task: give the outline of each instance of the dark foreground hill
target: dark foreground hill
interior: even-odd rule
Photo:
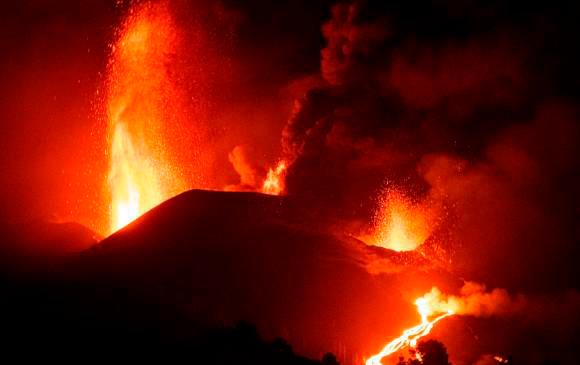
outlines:
[[[81,225],[73,222],[61,223],[50,222],[42,220],[35,220],[21,223],[0,223],[0,273],[22,275],[30,274],[42,270],[48,270],[56,265],[62,264],[66,259],[79,253],[97,244],[101,238],[96,233]]]
[[[281,336],[299,353],[319,360],[325,352],[334,352],[343,363],[354,363],[381,347],[384,342],[418,320],[412,302],[417,296],[449,279],[446,274],[430,268],[426,260],[412,254],[380,253],[385,271],[380,275],[369,274],[366,267],[378,254],[355,239],[332,233],[328,224],[313,220],[307,206],[298,206],[282,198],[250,193],[234,193],[190,191],[165,202],[124,229],[78,255],[72,255],[67,263],[32,281],[3,283],[6,299],[3,303],[4,329],[14,347],[24,344],[50,344],[49,348],[70,347],[105,353],[115,349],[136,349],[142,354],[151,351],[200,353],[199,345],[212,329],[222,328],[226,331],[240,321],[252,323],[267,344]]]

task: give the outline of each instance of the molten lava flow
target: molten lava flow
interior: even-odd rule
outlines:
[[[278,195],[284,191],[284,176],[287,168],[287,164],[285,160],[280,160],[275,169],[270,168],[268,172],[267,176],[262,186],[262,192],[266,194],[273,195]]]
[[[183,188],[167,160],[165,146],[162,139],[162,130],[175,106],[178,95],[167,70],[168,58],[174,53],[178,40],[175,27],[166,3],[161,2],[133,7],[121,28],[118,39],[112,48],[108,74],[108,98],[107,102],[111,149],[108,181],[111,193],[111,231],[116,231],[176,192]]]
[[[362,238],[366,242],[378,246],[398,251],[408,251],[413,250],[425,242],[431,231],[427,212],[419,206],[413,204],[401,194],[396,192],[390,191],[381,198],[378,211],[375,215],[375,227],[374,232],[370,238]]]
[[[447,311],[442,313],[434,310],[429,293],[426,295],[415,300],[415,304],[421,317],[421,323],[418,325],[404,331],[402,335],[389,343],[377,354],[371,357],[366,361],[366,365],[382,365],[381,362],[382,358],[391,355],[405,346],[416,347],[418,340],[423,337],[429,334],[435,324],[445,318],[454,314],[454,311],[447,309]],[[439,314],[431,319],[430,319],[435,313]]]

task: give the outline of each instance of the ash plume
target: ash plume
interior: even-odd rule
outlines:
[[[538,23],[537,10],[530,6],[530,15],[513,20],[510,6],[493,5],[497,18],[487,19],[479,5],[473,4],[456,12],[449,12],[451,5],[442,3],[395,7],[375,0],[336,4],[321,30],[326,42],[321,51],[320,76],[324,81],[308,90],[297,101],[282,134],[283,156],[289,163],[286,179],[286,192],[338,220],[369,222],[378,208],[385,185],[403,190],[415,200],[440,207],[437,228],[425,243],[434,252],[443,252],[450,269],[461,275],[496,286],[541,291],[556,284],[559,288],[579,287],[573,261],[561,257],[575,257],[578,252],[578,233],[574,226],[575,205],[580,199],[576,186],[579,161],[576,145],[579,140],[578,113],[573,94],[559,75],[563,71],[551,63],[543,45],[566,35],[559,32],[540,34],[531,30],[560,21],[561,13],[548,13],[544,23]],[[542,266],[546,273],[539,280],[533,277],[534,268]],[[570,51],[563,46],[550,51],[563,55]],[[526,260],[514,259],[526,252]]]

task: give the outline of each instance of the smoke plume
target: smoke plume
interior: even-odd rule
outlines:
[[[425,242],[433,252],[443,252],[450,269],[460,275],[501,287],[541,291],[555,284],[561,288],[579,287],[574,262],[560,258],[577,256],[578,231],[574,226],[575,205],[580,199],[577,189],[578,110],[559,75],[563,71],[549,62],[545,49],[538,46],[564,34],[558,33],[540,34],[531,30],[541,25],[534,16],[523,17],[514,24],[509,7],[494,5],[494,12],[503,15],[493,19],[482,18],[483,10],[476,5],[451,13],[448,4],[431,4],[423,13],[412,6],[396,7],[376,1],[355,1],[336,5],[321,30],[326,44],[321,49],[320,76],[323,82],[312,87],[297,100],[282,134],[282,156],[289,164],[286,176],[286,192],[338,221],[371,222],[381,207],[385,185],[402,191],[421,205],[437,207],[437,225]],[[559,14],[548,14],[546,22],[557,21]],[[541,266],[545,274],[538,278],[532,272]],[[566,48],[558,48],[555,53],[566,54]],[[525,252],[526,260],[515,259]]]
[[[515,319],[545,328],[549,324],[553,327],[556,323],[561,328],[575,328],[580,322],[575,310],[580,304],[580,291],[571,290],[555,295],[534,295],[512,294],[507,289],[497,288],[488,291],[485,285],[469,281],[464,283],[458,295],[449,295],[444,293],[436,287],[422,297],[427,302],[430,309],[435,313],[444,313],[451,311],[456,315],[488,318],[493,317]]]
[[[265,171],[261,168],[255,165],[255,160],[248,156],[248,147],[243,145],[238,145],[229,153],[228,158],[234,169],[239,176],[240,180],[239,184],[226,186],[224,190],[231,191],[254,191],[258,190],[260,184],[265,178]]]

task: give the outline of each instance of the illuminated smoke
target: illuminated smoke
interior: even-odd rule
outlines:
[[[512,296],[504,289],[497,288],[487,292],[485,286],[481,284],[472,282],[466,282],[462,288],[459,296],[443,294],[438,288],[434,287],[424,297],[429,303],[430,307],[437,311],[444,310],[451,310],[459,315],[465,315],[481,317],[501,316],[519,313],[523,312],[528,307],[528,301],[523,296],[519,295]]]
[[[259,173],[258,168],[253,165],[247,154],[246,148],[242,145],[238,145],[228,154],[228,159],[236,172],[240,177],[240,184],[236,186],[226,187],[225,190],[247,190],[251,191],[255,189],[258,183],[259,177]]]
[[[267,172],[254,164],[252,159],[248,156],[248,152],[245,146],[240,145],[236,146],[229,154],[227,158],[240,178],[239,184],[226,186],[223,190],[230,191],[252,191],[259,192],[270,195],[279,195],[283,193],[285,188],[285,176],[288,166],[286,160],[280,160],[275,167],[269,168]]]

